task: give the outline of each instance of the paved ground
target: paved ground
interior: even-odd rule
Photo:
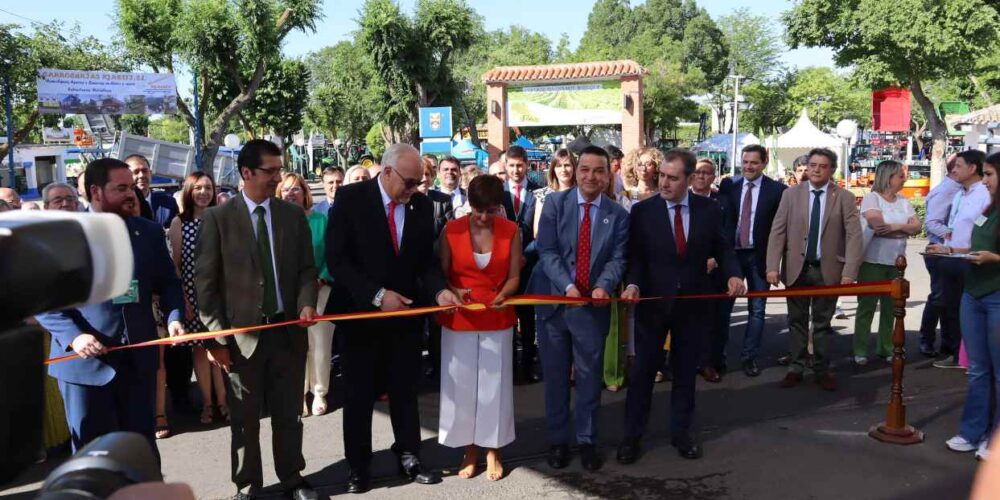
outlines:
[[[967,497],[977,465],[971,455],[950,453],[942,442],[956,432],[965,390],[963,372],[937,370],[915,353],[906,369],[906,400],[909,422],[927,433],[926,443],[905,447],[882,444],[866,436],[869,426],[883,419],[889,391],[890,371],[886,363],[875,361],[859,371],[849,361],[853,320],[834,320],[839,335],[833,345],[840,390],[827,394],[810,382],[792,390],[777,387],[785,371],[774,362],[787,346],[784,302],[770,303],[761,365],[766,367],[762,376],[751,380],[737,370],[715,386],[699,379],[697,422],[706,457],[698,461],[681,460],[668,444],[667,429],[669,383],[656,385],[650,436],[644,443],[646,450],[638,463],[624,468],[613,461],[614,448],[623,433],[624,393],[604,393],[600,426],[601,444],[608,464],[598,473],[583,472],[577,460],[560,472],[545,465],[546,444],[541,384],[515,388],[515,401],[518,439],[504,451],[510,475],[496,484],[480,476],[466,481],[453,475],[461,453],[435,444],[438,396],[431,382],[420,399],[425,463],[446,473],[444,483],[433,487],[401,483],[396,475],[390,451],[377,452],[373,469],[377,479],[371,498],[584,498],[895,499],[946,499]],[[177,435],[160,443],[167,480],[188,482],[200,498],[220,498],[231,494],[227,427],[201,427],[192,416],[172,419]],[[325,495],[344,495],[347,469],[343,456],[341,410],[305,420],[305,452],[308,479]],[[924,243],[914,241],[909,248],[912,296],[907,312],[908,352],[918,353],[916,330],[928,288],[927,274],[916,252]],[[56,460],[26,472],[0,496],[29,497]],[[387,450],[392,440],[386,403],[378,403],[374,426],[376,450]],[[266,482],[276,482],[269,453],[270,434],[267,424],[262,427]],[[729,345],[730,360],[738,359],[742,332]],[[745,325],[746,309],[739,306],[733,319],[735,325]],[[845,309],[853,315],[855,300],[845,299]]]

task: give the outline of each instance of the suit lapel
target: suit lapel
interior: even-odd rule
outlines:
[[[392,237],[389,231],[386,209],[382,202],[381,191],[379,185],[381,174],[370,181],[371,183],[369,195],[372,203],[372,212],[375,218],[375,224],[382,229],[379,233],[383,235],[384,244],[388,251],[388,255],[395,256],[395,251],[392,241]]]
[[[403,231],[400,244],[400,256],[409,248],[409,242],[413,236],[415,216],[414,217],[415,207],[412,197],[410,201],[404,206],[403,227]],[[401,221],[397,221],[398,224]]]
[[[569,247],[571,250],[573,259],[578,253],[578,247],[580,220],[580,210],[577,202],[576,187],[567,193],[563,198],[563,212],[565,215],[560,223],[560,234],[565,234],[569,236]]]
[[[274,264],[277,280],[281,279],[280,263],[284,262],[283,256],[284,246],[284,233],[286,229],[286,222],[284,219],[284,207],[280,207],[276,199],[272,199],[270,203],[271,211],[271,231],[273,239],[274,257]]]
[[[660,221],[654,221],[652,232],[663,234],[665,238],[666,249],[677,257],[677,252],[676,243],[673,234],[673,228],[671,220],[671,214],[667,202],[660,198],[656,204],[657,206],[655,213],[659,214]]]
[[[805,232],[807,235],[810,227],[810,222],[813,198],[812,193],[811,194],[812,188],[808,181],[798,184],[803,187],[799,189],[803,192],[799,195],[801,206],[805,208],[801,212],[804,223]]]
[[[825,209],[823,213],[823,219],[820,228],[820,234],[823,234],[830,218],[832,210],[837,202],[839,194],[836,187],[832,184],[832,180],[827,189],[825,205]]]

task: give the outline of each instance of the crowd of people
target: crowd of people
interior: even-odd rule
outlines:
[[[920,351],[941,368],[961,367],[960,352],[967,354],[969,390],[958,435],[946,441],[950,449],[988,458],[988,438],[1000,415],[1000,205],[997,190],[1000,155],[966,150],[949,160],[948,177],[928,195],[926,222],[901,193],[905,168],[895,160],[879,163],[872,191],[860,203],[833,179],[838,160],[835,152],[818,147],[796,161],[793,178],[778,181],[767,176],[768,150],[752,144],[741,151],[741,174],[716,183],[716,164],[685,150],[588,148],[555,152],[540,185],[531,181],[527,151],[512,145],[485,173],[452,157],[422,156],[409,144],[390,145],[375,169],[330,167],[322,172],[323,199],[315,203],[306,179],[283,170],[283,152],[270,141],[252,140],[238,154],[241,190],[232,196],[222,194],[210,176],[197,171],[186,178],[176,197],[150,188],[150,163],[142,156],[91,161],[78,187],[54,182],[43,189],[43,209],[114,213],[126,220],[136,263],[129,293],[104,303],[39,315],[36,321],[51,333],[51,355],[73,351],[82,358],[50,365],[49,374],[59,382],[46,396],[64,413],[74,451],[106,432],[128,429],[154,440],[169,437],[165,393],[170,389],[175,409],[191,406],[188,391],[193,369],[200,394],[202,424],[223,418],[231,426],[232,481],[238,498],[254,498],[263,487],[259,430],[264,406],[271,419],[275,469],[283,490],[293,498],[317,498],[303,476],[302,417],[327,413],[332,371],[343,379],[343,440],[350,471],[347,491],[361,494],[371,488],[372,414],[376,400],[388,400],[399,471],[412,482],[434,485],[441,477],[422,464],[417,395],[422,375],[440,378],[439,444],[464,450],[458,477],[473,478],[485,453],[485,476],[494,482],[505,477],[501,449],[515,439],[513,385],[543,382],[549,466],[558,469],[568,466],[574,442],[584,470],[602,468],[598,431],[602,390],[627,390],[623,435],[614,458],[623,465],[636,462],[647,430],[654,383],[670,378],[670,441],[682,458],[699,459],[703,451],[693,432],[697,376],[715,384],[726,376],[733,304],[748,291],[838,285],[891,279],[909,238],[925,226],[931,243],[924,252],[932,289],[922,317]],[[789,348],[782,388],[799,386],[808,368],[822,390],[835,391],[838,384],[830,364],[836,297],[788,297]],[[869,364],[870,333],[876,307],[880,312],[873,358],[891,362],[892,301],[885,297],[860,297],[855,320],[852,358],[857,365]],[[740,357],[740,368],[747,377],[758,377],[767,300],[750,298]],[[275,324],[274,329],[154,349],[106,350],[168,335]],[[316,322],[318,315],[402,310],[423,305],[455,307],[435,315]],[[584,305],[504,306],[506,299],[523,294],[593,299]],[[0,210],[22,204],[15,191],[0,187]],[[722,293],[730,298],[678,302],[677,295]],[[469,302],[488,305],[484,311],[459,308]]]

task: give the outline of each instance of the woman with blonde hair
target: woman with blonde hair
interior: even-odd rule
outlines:
[[[345,178],[344,185],[352,184],[358,182],[369,180],[371,176],[368,170],[361,165],[355,165],[350,167],[345,174]]]
[[[643,147],[631,151],[625,156],[622,167],[624,187],[622,194],[618,197],[618,201],[626,210],[630,210],[631,206],[636,203],[652,196],[658,192],[657,180],[660,165],[664,162],[663,154],[658,149],[650,147]]]
[[[303,208],[311,231],[315,265],[318,271],[319,289],[317,304],[317,314],[323,314],[330,292],[333,279],[327,268],[326,257],[325,235],[327,226],[327,215],[312,210],[312,196],[308,185],[302,177],[295,173],[288,173],[279,184],[276,190],[276,196]],[[317,416],[326,413],[328,409],[326,397],[329,389],[330,373],[334,325],[326,320],[307,328],[308,344],[304,385],[304,393],[312,392],[313,396],[311,414]],[[304,399],[303,416],[308,416],[311,412]]]

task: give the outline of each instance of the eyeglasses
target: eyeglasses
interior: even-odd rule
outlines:
[[[301,187],[297,186],[293,186],[291,187],[283,187],[280,191],[284,194],[291,194],[293,193],[298,194],[302,194],[304,191]]]
[[[423,178],[417,179],[410,179],[403,176],[393,169],[391,168],[385,168],[385,172],[390,172],[398,176],[400,180],[404,182],[404,188],[407,190],[413,190],[420,186],[423,182]]]
[[[260,167],[255,170],[262,172],[262,173],[267,176],[273,177],[280,173],[282,169],[281,167],[276,167],[268,168]]]
[[[78,198],[69,196],[67,197],[54,197],[49,200],[49,203],[52,204],[59,205],[71,203],[76,203]]]

